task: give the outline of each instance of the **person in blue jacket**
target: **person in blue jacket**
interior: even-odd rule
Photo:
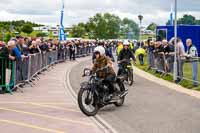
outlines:
[[[8,44],[8,48],[10,52],[9,59],[14,61],[19,60],[23,59],[22,58],[21,52],[19,50],[16,46],[16,45],[15,41],[11,40],[13,41],[9,41]]]

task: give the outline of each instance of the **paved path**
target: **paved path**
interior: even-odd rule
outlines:
[[[78,64],[75,62],[71,63],[67,62],[60,64],[56,65],[50,72],[45,72],[45,75],[40,75],[41,79],[35,82],[37,84],[33,87],[27,87],[23,89],[24,93],[17,92],[12,96],[8,94],[4,95],[0,95],[0,125],[1,133],[11,133],[15,132],[24,133],[46,133],[50,132],[55,133],[101,133],[100,129],[96,126],[92,120],[82,114],[76,104],[73,102],[71,97],[67,90],[65,85],[65,81],[66,71],[70,69],[74,64]]]
[[[129,95],[128,95],[124,106],[120,108],[117,108],[113,106],[106,107],[99,112],[99,115],[105,119],[109,123],[120,133],[200,133],[200,100],[194,97],[172,90],[167,87],[162,86],[137,75],[135,77],[136,82],[133,87],[129,87]],[[79,88],[79,83],[86,79],[81,78],[80,76],[84,67],[91,63],[85,61],[73,68],[73,69],[70,75],[71,84],[75,91],[77,92]]]

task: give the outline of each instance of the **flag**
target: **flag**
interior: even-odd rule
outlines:
[[[67,37],[64,30],[65,30],[63,23],[64,9],[64,0],[62,0],[62,8],[61,13],[60,24],[59,37],[60,42],[61,41],[65,41],[67,38]]]

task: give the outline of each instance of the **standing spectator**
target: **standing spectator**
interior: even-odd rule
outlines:
[[[173,73],[174,69],[174,62],[175,48],[175,42],[174,38],[171,38],[169,42],[169,49],[170,53],[169,51],[169,56],[168,60],[170,71],[171,72]]]
[[[75,59],[75,47],[76,47],[74,43],[75,42],[71,42],[69,46],[70,56],[70,62],[72,59],[72,57],[74,61]]]
[[[170,55],[169,57],[170,49],[167,39],[166,41],[165,38],[162,42],[163,46],[163,53],[164,65],[164,69],[165,73],[168,73],[170,70],[169,63],[168,59],[169,61]]]
[[[107,42],[105,42],[104,49],[105,47],[106,56],[107,56],[113,61],[111,62],[115,62],[114,55],[113,57],[112,49],[111,45]]]
[[[162,54],[163,50],[162,44],[160,40],[157,40],[155,43],[155,48],[153,52],[154,52],[155,61],[155,65],[158,73],[159,72],[160,72],[164,70],[164,66],[161,64],[163,64],[162,61],[163,63],[163,58]]]
[[[20,83],[19,82],[19,81],[23,81],[23,73],[22,69],[23,71],[22,64],[21,66],[17,63],[22,63],[22,56],[20,51],[16,45],[16,42],[14,41],[9,41],[8,43],[9,55],[9,59],[13,61],[16,61],[16,84]],[[15,86],[10,87],[12,88]],[[12,76],[12,73],[11,74]]]
[[[39,39],[36,39],[36,46],[39,51],[40,54],[41,52],[40,46],[42,45],[42,43],[41,39],[37,38]]]
[[[17,59],[16,62],[16,67],[17,73],[16,78],[17,76],[17,81],[23,81],[25,79],[23,75],[23,59],[25,58],[23,46],[25,42],[24,41],[24,37],[23,37],[19,35],[20,36],[15,37],[17,38],[17,42],[16,47],[17,47],[21,54],[21,59]],[[20,87],[22,87],[21,84]]]
[[[16,45],[19,50],[21,53],[22,55],[23,53],[23,45],[25,42],[24,41],[24,37],[20,36],[18,36],[16,37],[17,41],[17,44]]]
[[[25,44],[29,47],[31,44],[31,39],[26,37],[25,39],[24,37]]]
[[[9,59],[14,61],[21,60],[22,60],[21,52],[16,45],[16,42],[14,41],[9,41],[8,44],[9,55]]]
[[[145,51],[143,47],[139,47],[141,48],[138,48],[135,52],[136,57],[138,57],[140,64],[141,65],[143,66],[144,65],[144,61]]]
[[[7,47],[6,47],[4,42],[0,42],[0,85],[5,85],[6,83],[6,75],[5,77],[6,71],[6,63],[5,63],[9,56],[9,53]],[[0,90],[0,94],[2,94],[6,91],[6,87],[2,87]]]
[[[192,44],[192,40],[191,39],[187,39],[186,42],[186,43],[188,47],[187,53],[187,57],[191,63],[192,65],[192,72],[193,82],[193,86],[196,87],[198,86],[198,52],[196,47]]]
[[[64,61],[64,53],[65,45],[64,47],[65,43],[64,41],[63,41],[59,43],[58,52],[58,60],[60,61]]]
[[[117,45],[116,52],[117,56],[118,56],[123,48],[123,42],[120,40],[119,40]]]
[[[36,41],[32,41],[32,45],[29,47],[30,53],[31,54],[35,54],[40,52],[39,47],[37,45]]]
[[[48,52],[49,51],[48,42],[46,41],[39,46],[39,47],[42,53]]]
[[[25,56],[28,56],[29,52],[29,47],[30,43],[29,45],[30,42],[28,38],[25,38],[24,40],[24,44],[22,44],[22,50]]]
[[[154,42],[152,41],[150,41],[150,38],[147,43],[148,43],[147,46],[148,59],[148,63],[149,65],[148,69],[150,69],[154,67],[154,57],[153,53],[154,47]]]
[[[177,49],[176,53],[177,57],[177,80],[174,82],[178,83],[182,80],[183,76],[183,67],[185,59],[186,54],[185,51],[184,45],[181,39],[179,37],[177,40],[177,44],[176,49]]]

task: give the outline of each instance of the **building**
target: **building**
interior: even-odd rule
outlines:
[[[51,35],[55,37],[59,36],[59,25],[58,25],[54,27],[52,26],[47,26],[33,27],[33,30],[36,31],[48,34],[48,35],[51,34],[53,34]],[[73,28],[71,27],[65,27],[66,34],[67,33]]]

